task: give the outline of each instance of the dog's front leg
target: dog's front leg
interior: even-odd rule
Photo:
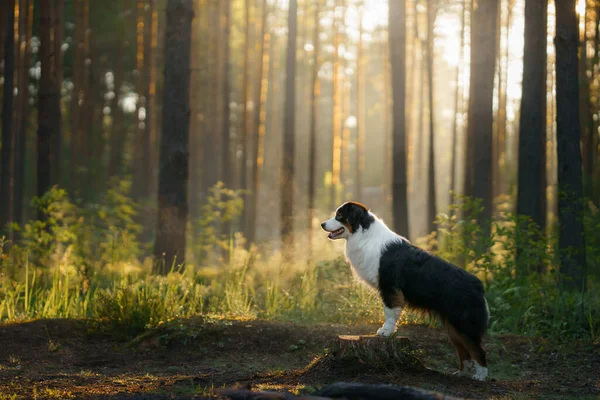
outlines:
[[[399,319],[403,310],[402,307],[389,308],[386,306],[384,306],[385,321],[382,327],[378,329],[377,334],[379,336],[387,337],[392,335],[395,331],[397,322]]]

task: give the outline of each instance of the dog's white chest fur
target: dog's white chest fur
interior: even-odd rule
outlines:
[[[375,217],[375,220],[368,230],[363,230],[361,227],[347,239],[345,253],[347,259],[355,272],[359,278],[374,289],[378,289],[379,285],[379,273],[380,259],[383,251],[390,242],[402,241],[401,237],[392,232],[383,222]]]

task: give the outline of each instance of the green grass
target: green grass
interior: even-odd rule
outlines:
[[[230,220],[239,215],[243,206],[238,193],[217,185],[206,208],[199,243],[190,243],[187,260],[194,260],[185,268],[160,276],[152,274],[152,260],[140,257],[149,246],[139,241],[141,227],[135,222],[138,206],[127,196],[129,185],[121,182],[108,192],[101,205],[81,209],[71,202],[65,191],[55,188],[34,203],[48,218],[44,221],[31,221],[23,226],[14,226],[22,239],[10,247],[0,238],[0,321],[10,322],[44,318],[84,318],[98,321],[97,327],[127,338],[135,337],[147,329],[175,319],[201,315],[217,318],[288,320],[305,323],[319,322],[353,324],[380,322],[383,318],[379,296],[356,281],[342,257],[343,243],[315,239],[312,255],[330,255],[323,259],[308,259],[306,253],[308,233],[298,234],[295,243],[296,262],[284,262],[281,254],[258,249],[254,245],[248,251],[240,234],[229,237],[220,236],[219,219]],[[600,340],[600,291],[594,289],[599,284],[591,273],[588,293],[564,292],[557,284],[559,280],[554,237],[535,241],[520,221],[508,215],[495,223],[491,237],[484,237],[473,216],[477,213],[477,203],[466,200],[454,208],[467,214],[459,221],[454,213],[439,216],[437,233],[424,238],[421,244],[483,279],[491,312],[490,332],[596,341]],[[590,270],[600,267],[600,253],[591,250],[600,246],[600,212],[586,217]],[[516,270],[523,264],[544,265],[548,271],[542,274],[527,274],[517,277]],[[404,322],[431,322],[427,317],[405,312]],[[523,249],[519,263],[515,257],[517,248]],[[528,245],[519,247],[519,240]]]

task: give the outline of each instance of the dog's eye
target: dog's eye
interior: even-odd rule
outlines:
[[[336,214],[335,219],[337,220],[341,220],[343,218],[341,214]]]

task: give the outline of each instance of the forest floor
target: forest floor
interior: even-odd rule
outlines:
[[[365,334],[374,332],[378,326],[303,325],[290,323],[255,320],[243,321],[209,320],[199,317],[170,323],[151,330],[130,342],[116,341],[107,333],[101,334],[93,323],[74,320],[39,320],[0,326],[0,399],[17,398],[146,399],[201,398],[214,396],[213,389],[241,385],[258,389],[277,390],[305,393],[327,384],[339,381],[374,383],[391,383],[422,388],[466,398],[520,399],[529,398],[560,399],[600,398],[600,344],[571,343],[559,345],[546,340],[507,335],[490,335],[485,342],[490,368],[490,379],[484,383],[452,375],[457,363],[453,348],[441,330],[417,325],[402,325],[399,333],[408,337],[428,368],[424,370],[380,369],[358,363],[350,367],[334,366],[315,362],[340,334]]]

